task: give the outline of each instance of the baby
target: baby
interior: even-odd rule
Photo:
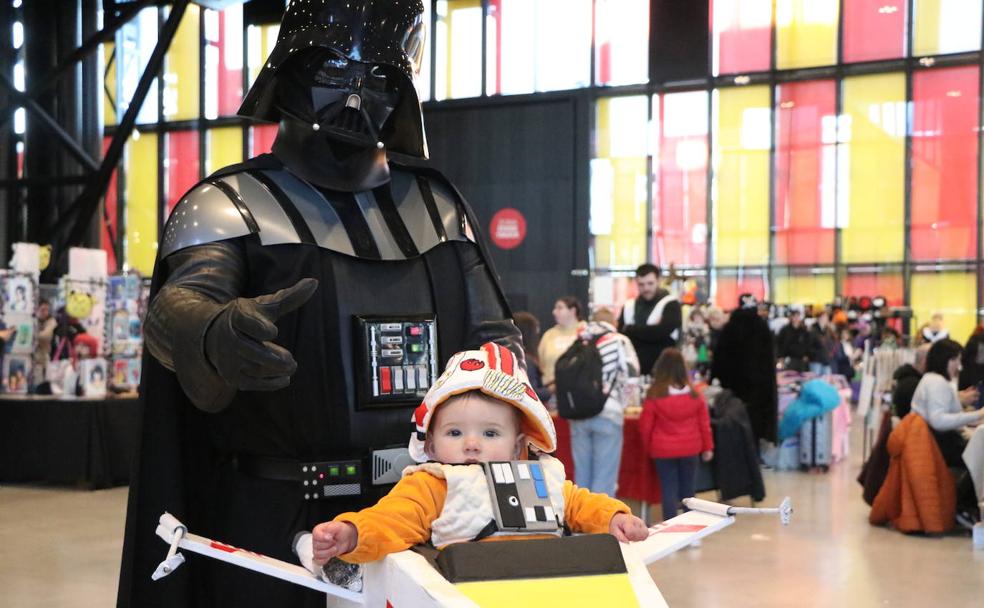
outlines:
[[[485,343],[479,350],[456,353],[414,413],[416,432],[411,435],[409,448],[412,457],[423,464],[405,468],[401,481],[375,505],[358,512],[345,513],[313,528],[314,561],[319,567],[335,556],[352,564],[372,561],[430,540],[439,549],[456,542],[501,538],[522,534],[521,538],[543,537],[529,533],[498,530],[481,462],[527,459],[528,444],[545,454],[556,449],[556,433],[550,416],[529,385],[525,372],[519,367],[511,351],[493,343]],[[612,534],[621,542],[638,541],[648,538],[647,526],[621,501],[577,487],[565,479],[563,463],[543,454],[539,459],[554,514],[574,532]],[[555,535],[563,533],[559,525]]]

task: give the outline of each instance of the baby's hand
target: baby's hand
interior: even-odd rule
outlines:
[[[356,548],[358,541],[358,530],[354,525],[348,522],[331,521],[316,525],[312,532],[313,560],[316,565],[322,566],[335,556],[342,555],[350,552]]]
[[[620,542],[642,541],[648,538],[649,532],[645,523],[638,517],[624,513],[618,513],[611,519],[610,524],[609,531]]]

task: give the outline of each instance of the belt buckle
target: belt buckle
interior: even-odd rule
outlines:
[[[305,500],[318,500],[342,496],[357,496],[362,494],[363,464],[358,460],[299,463],[299,477],[302,481]]]

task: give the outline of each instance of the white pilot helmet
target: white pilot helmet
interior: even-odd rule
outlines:
[[[426,434],[436,408],[450,397],[470,391],[477,391],[515,407],[522,413],[521,429],[529,443],[542,452],[553,452],[556,448],[556,431],[550,415],[530,385],[526,372],[520,367],[514,354],[508,348],[489,342],[474,350],[460,352],[452,356],[442,374],[426,394],[423,401],[414,411],[412,419],[416,430],[410,435],[409,448],[410,455],[418,462],[428,461],[425,449]]]

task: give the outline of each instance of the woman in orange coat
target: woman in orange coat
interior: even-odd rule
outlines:
[[[706,463],[713,458],[713,441],[710,428],[708,408],[702,396],[698,394],[690,383],[685,362],[680,351],[675,348],[668,348],[663,351],[653,367],[653,381],[645,399],[640,425],[643,443],[649,456],[654,459],[661,483],[663,520],[675,517],[680,499],[693,496],[696,479],[696,470],[699,454]]]

